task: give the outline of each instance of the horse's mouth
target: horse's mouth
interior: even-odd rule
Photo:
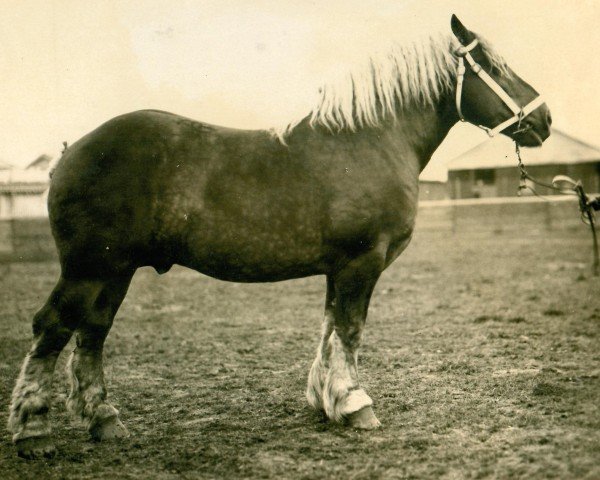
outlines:
[[[527,123],[529,124],[525,124],[512,133],[511,136],[520,146],[529,147],[538,147],[542,146],[543,142],[548,138],[550,134],[549,130],[539,133],[532,124]]]

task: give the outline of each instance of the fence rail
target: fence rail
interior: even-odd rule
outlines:
[[[576,228],[582,225],[577,197],[567,196],[554,196],[549,198],[529,197],[509,197],[478,199],[448,200],[420,202],[417,220],[417,229],[427,230],[468,231],[476,231],[498,233],[505,231],[523,230],[538,231]]]
[[[51,259],[57,256],[56,250],[51,233],[49,222],[47,217],[41,217],[37,218],[29,218],[0,220],[0,262],[13,261],[34,261]]]

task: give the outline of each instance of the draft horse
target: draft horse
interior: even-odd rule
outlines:
[[[57,357],[74,334],[76,342],[69,364],[72,382],[67,408],[83,419],[93,439],[102,440],[129,435],[115,407],[108,402],[102,367],[103,344],[137,268],[150,265],[163,274],[175,263],[220,279],[238,282],[269,282],[325,274],[327,288],[321,341],[308,378],[307,398],[312,407],[322,410],[332,421],[343,421],[356,428],[370,429],[380,425],[372,410],[372,400],[358,382],[357,356],[371,295],[381,273],[405,248],[411,239],[417,207],[419,174],[454,124],[464,119],[493,133],[500,131],[524,146],[538,146],[550,135],[551,114],[535,90],[517,76],[487,42],[469,30],[453,15],[449,30],[392,46],[386,55],[373,55],[363,67],[321,88],[318,101],[306,117],[279,132],[238,130],[206,124],[161,111],[140,111],[113,118],[65,150],[52,176],[48,198],[49,216],[60,260],[61,275],[48,300],[33,318],[33,344],[25,359],[12,396],[9,424],[19,455],[29,458],[54,455],[48,418],[51,382]]]

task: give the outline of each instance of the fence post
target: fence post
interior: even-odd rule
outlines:
[[[549,201],[545,201],[547,202],[543,202],[544,206],[545,222],[545,226],[547,231],[551,231],[553,228],[553,223],[551,207],[551,202]]]
[[[457,206],[455,201],[453,201],[450,207],[451,225],[451,230],[452,234],[455,234],[457,230]]]
[[[11,250],[10,255],[13,259],[16,254],[17,248],[15,218],[14,209],[15,207],[14,192],[10,191],[8,192],[9,206],[9,213],[10,235],[10,240]]]

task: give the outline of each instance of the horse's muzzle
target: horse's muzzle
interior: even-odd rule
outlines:
[[[527,147],[540,147],[546,139],[550,136],[551,132],[552,117],[549,109],[544,102],[539,108],[524,119],[516,128],[511,135],[519,145]]]

